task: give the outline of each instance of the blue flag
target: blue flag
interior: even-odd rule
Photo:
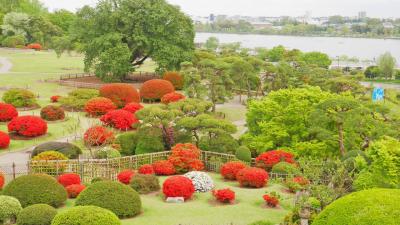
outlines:
[[[384,100],[384,89],[382,88],[374,88],[372,96],[372,100],[375,101],[379,101]]]

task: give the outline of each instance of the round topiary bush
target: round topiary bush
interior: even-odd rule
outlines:
[[[18,213],[22,210],[22,207],[19,201],[15,198],[10,196],[0,195],[0,224],[9,224],[9,222],[14,222],[17,217]]]
[[[69,93],[67,97],[63,97],[59,99],[59,101],[64,109],[72,111],[82,111],[87,102],[91,99],[99,96],[99,92],[98,90],[88,89],[77,89]]]
[[[65,202],[67,198],[67,194],[63,186],[58,183],[54,178],[48,175],[40,174],[32,174],[18,177],[10,182],[3,190],[3,194],[6,195],[12,196],[18,199],[23,207],[26,207],[30,205],[43,203],[56,207],[61,206]]]
[[[13,105],[4,103],[0,103],[0,122],[7,122],[18,116],[18,112],[14,106]]]
[[[152,80],[146,81],[142,86],[140,90],[140,94],[142,98],[146,100],[155,101],[160,100],[163,96],[167,94],[175,91],[175,89],[171,82],[164,80],[158,79],[154,79]]]
[[[245,146],[241,146],[236,150],[235,154],[236,158],[242,161],[247,162],[251,162],[252,156],[251,158],[251,153],[250,149]]]
[[[26,47],[26,48],[35,50],[36,51],[40,51],[42,48],[41,44],[37,43],[30,43],[32,44],[28,44]]]
[[[164,104],[168,104],[173,102],[177,102],[181,100],[184,100],[185,98],[185,96],[184,95],[177,92],[172,92],[167,94],[166,93],[163,97],[162,95],[161,102]]]
[[[118,144],[120,148],[120,153],[125,156],[135,155],[136,146],[138,141],[138,136],[136,131],[131,131],[133,132],[125,132],[117,136],[116,140],[116,144]]]
[[[340,224],[353,225],[367,225],[376,224],[395,225],[399,223],[400,213],[399,207],[400,197],[400,189],[371,189],[369,190],[355,192],[340,198],[329,205],[316,217],[312,225]]]
[[[70,159],[77,159],[82,152],[80,148],[73,144],[65,142],[49,142],[38,145],[34,148],[31,154],[32,158],[37,155],[43,152],[48,151],[55,151],[59,152],[63,154]]]
[[[41,109],[40,114],[42,119],[49,121],[53,121],[62,120],[65,118],[65,113],[63,109],[61,107],[53,105],[49,105]]]
[[[89,205],[98,206],[103,208],[108,209],[115,213],[118,217],[122,218],[131,217],[138,215],[141,211],[142,203],[139,194],[134,190],[128,186],[118,182],[108,181],[101,181],[94,183],[81,192],[76,201],[76,206],[82,206]]]
[[[204,165],[202,161],[200,159],[200,149],[197,148],[194,144],[188,143],[179,143],[172,147],[171,151],[171,155],[168,157],[168,161],[173,164],[177,173],[185,173],[189,171],[200,171],[204,169]]]
[[[30,107],[35,106],[37,105],[36,100],[36,96],[30,91],[23,89],[10,89],[4,93],[2,98],[5,103],[11,104],[16,107]]]
[[[65,187],[75,184],[80,184],[81,182],[80,176],[78,174],[74,173],[66,173],[61,175],[60,174],[57,179],[59,183]]]
[[[160,189],[159,179],[155,175],[147,174],[138,174],[134,176],[133,176],[131,180],[130,181],[130,187],[137,191],[138,193],[143,194],[147,194],[152,192],[159,191]]]
[[[141,174],[155,174],[154,170],[152,165],[148,164],[146,164],[141,166],[140,166],[138,170],[138,173]]]
[[[129,184],[132,178],[135,174],[136,173],[132,170],[125,170],[118,173],[117,177],[118,181],[124,184]]]
[[[35,116],[20,116],[12,119],[8,124],[8,132],[12,132],[22,136],[29,137],[35,137],[43,135],[47,133],[47,124],[44,120],[39,117]]]
[[[204,172],[193,171],[185,174],[183,175],[188,178],[192,181],[196,192],[203,192],[201,193],[207,192],[213,189],[214,187],[214,183],[212,179],[208,174]]]
[[[270,171],[274,165],[280,162],[285,162],[294,164],[295,163],[294,156],[292,153],[286,152],[282,150],[272,150],[274,151],[270,151],[260,154],[256,159],[256,167],[262,168],[266,170]]]
[[[113,110],[108,112],[99,119],[103,122],[104,126],[110,126],[117,129],[122,130],[129,130],[133,128],[135,124],[139,123],[139,121],[134,114],[131,113],[125,110]]]
[[[105,145],[110,143],[114,140],[114,136],[113,132],[101,126],[96,126],[88,129],[84,134],[84,140],[85,144],[92,146],[98,146]]]
[[[50,102],[55,103],[59,102],[59,99],[62,97],[58,95],[55,95],[50,97]]]
[[[236,176],[238,172],[242,169],[246,168],[246,164],[236,161],[231,161],[233,162],[228,162],[223,165],[220,169],[220,172],[222,176],[226,179],[231,180],[236,180]]]
[[[10,143],[10,138],[8,134],[1,131],[0,132],[0,149],[4,149],[8,148],[8,147]]]
[[[68,194],[68,197],[71,198],[76,198],[85,188],[86,190],[86,186],[81,184],[74,184],[70,185],[66,187],[65,188]]]
[[[195,190],[194,186],[192,182],[189,178],[182,176],[173,176],[166,179],[163,184],[163,192],[166,197],[182,197],[186,200],[191,198],[195,191]]]
[[[65,211],[58,213],[52,221],[51,225],[108,225],[121,225],[121,223],[117,216],[109,210],[94,206],[78,206],[69,209]]]
[[[293,164],[285,162],[279,162],[279,163],[274,165],[272,168],[271,172],[279,174],[300,175],[299,174],[301,173],[299,169]]]
[[[163,76],[163,79],[169,81],[173,85],[176,90],[182,90],[184,84],[184,80],[182,76],[178,72],[174,71],[167,71],[169,72],[165,72]]]
[[[109,84],[103,85],[100,89],[100,95],[103,97],[111,99],[119,109],[123,107],[127,104],[133,102],[140,102],[140,96],[138,92],[133,86],[129,84],[119,83],[112,83],[114,84]]]
[[[238,172],[236,178],[242,187],[250,187],[259,188],[263,187],[267,184],[268,180],[268,174],[265,170],[258,168],[250,167],[248,167],[243,169]]]
[[[158,161],[154,163],[153,164],[153,168],[156,175],[163,175],[167,176],[175,174],[176,172],[175,168],[173,164],[166,160],[160,160],[162,161]]]
[[[128,103],[123,109],[124,110],[129,111],[127,112],[135,113],[140,110],[144,108],[144,106],[139,103],[133,102],[132,103]]]
[[[114,110],[117,108],[115,104],[110,99],[102,97],[98,97],[91,99],[86,103],[85,107],[85,111],[89,116],[96,117],[101,116],[112,110]]]
[[[53,219],[56,215],[57,214],[57,210],[51,206],[50,206],[46,204],[34,204],[36,205],[32,205],[25,208],[21,211],[20,212],[17,217],[17,224],[20,225],[51,225],[51,223]]]
[[[66,156],[59,152],[53,151],[47,151],[39,154],[32,158],[31,166],[30,167],[31,171],[37,173],[42,173],[52,175],[57,175],[63,173],[66,167],[66,166],[65,162],[60,162],[58,161],[69,160]]]
[[[98,159],[107,159],[118,158],[122,156],[118,150],[111,147],[106,146],[106,147],[100,149],[95,152],[95,158]]]

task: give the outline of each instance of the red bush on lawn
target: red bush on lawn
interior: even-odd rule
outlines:
[[[96,97],[98,98],[93,98],[88,101],[85,106],[85,111],[89,116],[98,117],[96,116],[101,116],[112,110],[114,110],[117,108],[116,106],[110,99],[102,97]]]
[[[135,113],[140,110],[144,108],[143,105],[142,105],[139,103],[132,102],[134,103],[129,103],[122,109],[128,111],[134,114]]]
[[[163,96],[167,94],[175,91],[175,89],[171,82],[164,80],[158,79],[154,79],[152,80],[146,81],[142,86],[140,90],[140,94],[143,99],[150,100],[160,100]]]
[[[228,162],[223,165],[220,169],[220,172],[222,176],[226,179],[231,180],[236,180],[236,176],[239,171],[247,167],[246,166],[244,163],[238,161],[234,161],[232,162]]]
[[[163,175],[167,176],[175,174],[176,172],[175,168],[173,164],[166,160],[160,160],[162,161],[158,161],[154,163],[153,164],[153,168],[156,175],[159,175],[163,176]]]
[[[236,178],[239,182],[241,186],[245,187],[249,187],[260,188],[265,186],[268,180],[268,174],[265,170],[258,168],[251,167],[247,167],[239,171]]]
[[[112,110],[107,113],[100,118],[104,125],[113,127],[120,130],[128,130],[133,128],[133,125],[139,122],[135,115],[125,110]]]
[[[310,184],[310,182],[307,178],[300,176],[296,176],[298,177],[295,177],[291,180],[294,182],[302,186],[306,186],[306,185]]]
[[[260,168],[262,168],[266,170],[271,170],[274,165],[280,162],[285,162],[294,164],[295,162],[293,154],[282,150],[275,150],[267,152],[266,152],[259,155],[256,159],[256,166]]]
[[[111,83],[113,84],[109,84],[103,85],[100,89],[100,96],[111,99],[119,109],[123,107],[127,104],[133,102],[140,102],[140,96],[138,92],[133,86],[129,84],[119,83]]]
[[[168,160],[174,167],[177,173],[185,173],[189,171],[199,171],[204,169],[204,165],[200,159],[200,150],[194,145],[190,143],[185,143],[187,144],[176,144],[173,148],[172,146],[171,154],[168,159]]]
[[[71,198],[76,198],[86,187],[85,185],[79,184],[72,184],[74,185],[70,185],[65,188],[68,194],[68,197]]]
[[[44,120],[39,117],[35,116],[19,116],[21,117],[16,117],[11,120],[8,124],[8,132],[13,132],[19,135],[29,137],[35,137],[40,136],[46,134],[47,130],[47,124]]]
[[[169,93],[165,95],[161,98],[161,102],[165,104],[168,104],[172,102],[177,102],[181,100],[185,99],[185,96],[177,92],[172,92],[170,93]]]
[[[43,48],[42,47],[39,43],[32,43],[28,45],[27,46],[28,49],[33,49],[37,51],[39,51]]]
[[[228,188],[228,189],[215,190],[211,192],[216,199],[217,200],[222,203],[233,203],[235,199],[235,192]]]
[[[62,96],[57,95],[56,96],[52,96],[50,97],[50,101],[53,103],[57,103],[61,97]]]
[[[48,121],[52,121],[63,120],[65,117],[65,113],[63,109],[61,107],[53,105],[49,105],[43,108],[42,107],[40,114],[42,119],[44,119]]]
[[[4,103],[0,103],[0,122],[7,122],[18,116],[18,112],[14,106],[10,104]]]
[[[135,174],[136,173],[132,170],[125,170],[121,172],[117,175],[117,179],[122,183],[125,184],[129,184],[131,180],[131,179]]]
[[[10,143],[10,138],[8,134],[4,132],[0,131],[0,149],[3,149],[8,148],[8,147]]]
[[[144,164],[146,165],[142,165],[138,170],[139,174],[155,174],[153,167],[153,166],[149,164]]]
[[[268,206],[272,207],[276,207],[279,203],[279,201],[278,197],[271,195],[266,194],[262,196],[264,197],[263,198],[265,202],[266,202]]]
[[[65,187],[75,184],[80,184],[81,182],[80,176],[78,174],[74,173],[67,173],[60,175],[58,178],[58,182]]]
[[[178,72],[170,71],[171,72],[167,72],[163,75],[163,79],[168,81],[172,83],[172,84],[176,90],[182,90],[184,84],[184,80],[183,78]]]
[[[0,172],[0,189],[1,191],[5,183],[5,178],[2,172]]]
[[[174,176],[166,179],[163,184],[163,192],[166,197],[182,197],[186,200],[191,198],[195,190],[194,186],[192,182],[189,178],[182,176]]]
[[[92,146],[98,146],[111,143],[114,139],[114,135],[113,132],[101,126],[94,126],[96,127],[92,127],[87,130],[84,135],[84,143]]]

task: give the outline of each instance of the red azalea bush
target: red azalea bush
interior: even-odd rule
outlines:
[[[189,178],[182,176],[174,176],[166,179],[163,184],[163,192],[166,197],[182,197],[186,200],[191,198],[195,190],[194,186],[192,182]]]
[[[75,184],[80,184],[81,182],[80,176],[78,174],[74,173],[67,173],[60,175],[58,178],[58,182],[65,187]]]
[[[51,102],[53,103],[57,103],[61,97],[62,96],[56,95],[55,96],[51,96],[50,99]]]
[[[33,49],[37,51],[40,51],[42,48],[41,44],[37,43],[32,43],[28,45],[27,46],[28,49]]]
[[[41,109],[40,114],[42,119],[44,119],[48,121],[52,121],[63,120],[65,117],[65,113],[63,109],[61,107],[53,105],[49,105]]]
[[[113,132],[101,126],[94,126],[96,127],[92,127],[87,130],[84,135],[84,142],[89,145],[94,146],[98,146],[111,143],[114,139],[114,135]]]
[[[134,113],[135,113],[140,110],[144,108],[143,105],[142,105],[139,103],[131,102],[133,103],[129,103],[122,109],[127,111],[129,112]]]
[[[213,190],[212,193],[213,195],[216,199],[217,200],[222,203],[233,203],[235,199],[235,192],[228,188],[229,189]]]
[[[133,125],[139,122],[135,115],[125,110],[112,110],[107,113],[100,118],[104,125],[113,127],[120,130],[128,130],[133,128]]]
[[[10,138],[8,134],[4,132],[0,131],[0,149],[3,149],[8,148],[8,147],[10,143]]]
[[[153,164],[154,173],[157,175],[159,175],[163,176],[163,175],[167,176],[175,174],[176,172],[174,165],[170,162],[166,160],[162,160],[154,163]]]
[[[236,176],[239,171],[247,167],[244,163],[238,161],[234,161],[232,162],[228,162],[223,165],[220,169],[220,172],[222,176],[226,179],[231,180],[236,180]]]
[[[0,122],[7,122],[18,116],[18,112],[14,106],[10,104],[4,103],[0,103]]]
[[[154,170],[152,165],[148,164],[144,164],[146,165],[142,165],[141,168],[140,166],[138,170],[139,174],[155,174]]]
[[[161,98],[161,102],[165,104],[168,104],[172,102],[177,102],[181,100],[185,99],[185,96],[177,92],[172,92],[170,93],[169,93],[165,95]]]
[[[150,100],[160,100],[163,96],[167,94],[175,91],[175,89],[171,82],[164,80],[158,79],[154,79],[152,80],[146,81],[142,86],[140,90],[140,94],[143,99]]]
[[[263,197],[264,201],[268,204],[267,205],[271,207],[275,207],[279,204],[279,200],[277,196],[270,194],[267,194],[263,195]]]
[[[294,177],[292,181],[302,186],[306,186],[306,185],[310,184],[310,182],[307,178],[300,176],[296,176],[298,177]]]
[[[69,198],[76,198],[86,187],[85,185],[79,184],[73,184],[71,185],[70,185],[65,188],[67,192]]]
[[[184,80],[182,76],[177,72],[173,71],[168,71],[170,72],[167,72],[163,75],[163,79],[168,81],[172,83],[172,84],[176,90],[182,90],[184,84]]]
[[[275,150],[267,152],[266,152],[259,155],[256,159],[256,165],[257,167],[262,168],[266,170],[271,170],[274,165],[280,162],[285,162],[293,164],[295,163],[294,156],[292,153],[286,152],[282,150]]]
[[[181,173],[185,173],[189,171],[200,171],[204,169],[204,165],[200,159],[200,150],[194,145],[190,143],[186,143],[184,144],[176,144],[171,150],[171,154],[168,159],[169,162],[172,163],[175,168],[176,172]]]
[[[117,179],[122,183],[125,184],[129,184],[131,180],[131,179],[135,174],[136,173],[132,170],[125,170],[121,172],[117,175]]]
[[[123,107],[127,104],[133,102],[140,102],[140,96],[137,90],[133,86],[129,84],[119,83],[113,83],[111,84],[107,84],[102,86],[99,91],[100,92],[100,96],[111,99],[119,109]]]
[[[1,191],[5,183],[5,178],[2,172],[0,172],[0,189]]]
[[[35,137],[40,136],[46,134],[47,130],[47,124],[44,120],[39,117],[35,116],[19,116],[21,117],[16,117],[11,120],[8,124],[8,132],[14,132],[19,135],[29,137]]]
[[[268,181],[268,174],[265,170],[258,168],[251,167],[247,167],[239,171],[236,178],[239,182],[241,186],[245,187],[249,187],[260,188],[265,186]]]
[[[88,101],[87,102],[85,106],[85,111],[89,116],[98,117],[96,116],[101,116],[112,110],[114,110],[117,108],[115,104],[110,99],[102,97],[95,97],[97,98],[93,98]]]

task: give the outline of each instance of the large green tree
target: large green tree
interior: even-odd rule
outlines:
[[[378,58],[378,65],[382,75],[383,75],[385,79],[392,79],[394,74],[394,68],[396,64],[396,59],[388,52],[386,52]]]

